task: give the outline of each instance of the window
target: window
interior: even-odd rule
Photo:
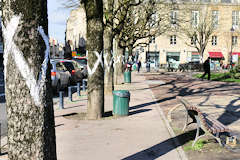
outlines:
[[[232,25],[234,29],[238,27],[239,23],[239,11],[233,11],[232,14]]]
[[[218,3],[220,1],[218,0],[213,0],[214,3]]]
[[[218,25],[218,19],[219,11],[215,10],[213,11],[212,12],[212,22],[215,29]]]
[[[217,36],[212,36],[212,45],[215,46],[217,45]]]
[[[175,45],[176,43],[176,35],[172,35],[171,37],[170,35],[170,43],[171,45]]]
[[[176,24],[177,22],[177,11],[171,11],[171,15],[170,16],[171,20],[171,24]]]
[[[237,43],[237,36],[232,36],[232,45],[236,45]]]
[[[198,26],[199,22],[199,11],[192,11],[192,26],[194,27]]]

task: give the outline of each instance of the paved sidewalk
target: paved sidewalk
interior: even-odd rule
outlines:
[[[103,160],[156,160],[187,160],[186,156],[181,147],[175,140],[173,132],[160,107],[155,103],[156,101],[144,77],[134,72],[132,74],[132,83],[120,85],[115,87],[115,90],[120,89],[126,89],[130,91],[131,96],[129,112],[130,116],[118,118],[108,117],[101,120],[80,120],[76,118],[77,113],[86,113],[87,107],[87,99],[86,92],[83,92],[81,97],[77,97],[76,92],[73,96],[73,102],[70,102],[66,96],[64,99],[64,109],[60,110],[59,108],[59,104],[56,100],[54,104],[55,112],[56,135],[57,145],[57,152],[58,160],[92,160],[96,159]],[[112,111],[113,106],[112,101],[112,96],[105,96],[105,112]],[[7,159],[7,155],[0,156],[0,160]],[[2,145],[6,145],[6,136],[2,141]]]
[[[164,123],[166,119],[163,115],[162,111],[155,102],[152,92],[149,88],[148,84],[146,84],[143,76],[139,76],[139,74],[133,73],[132,76],[132,83],[116,86],[116,89],[125,89],[129,90],[131,94],[130,107],[130,115],[127,117],[116,118],[108,117],[103,120],[74,120],[67,115],[73,115],[78,112],[86,112],[87,97],[73,97],[77,101],[66,104],[64,110],[56,110],[55,113],[56,117],[55,120],[56,126],[57,148],[58,160],[91,160],[95,159],[106,160],[117,160],[121,159],[128,160],[151,160],[155,159],[170,160],[174,160],[187,159],[181,147],[175,147],[175,139],[170,136],[171,130],[168,123]],[[105,111],[112,111],[112,96],[105,96]]]

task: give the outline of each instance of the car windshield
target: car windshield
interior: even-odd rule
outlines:
[[[74,68],[79,69],[81,69],[85,66],[80,64],[80,63],[74,61],[72,62],[74,67]]]
[[[74,60],[78,62],[78,63],[83,65],[87,65],[87,59],[82,59],[74,58]]]

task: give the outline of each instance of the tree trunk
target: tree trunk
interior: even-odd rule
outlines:
[[[130,57],[131,59],[133,52],[133,47],[132,46],[128,46],[128,58],[127,63],[129,60]],[[130,61],[131,61],[131,60],[130,59]]]
[[[103,59],[102,55],[103,47],[103,5],[102,0],[86,0],[88,1],[84,1],[85,11],[86,9],[87,23],[87,43],[86,47],[88,52],[88,108],[87,113],[88,119],[98,119],[102,117],[104,110],[104,80]]]
[[[117,38],[116,39],[117,46],[116,51],[114,55],[114,85],[118,85],[123,83],[124,82],[123,77],[124,68],[122,67],[124,67],[123,64],[123,57],[124,49],[119,47],[118,42],[119,42]]]
[[[11,0],[3,0],[2,6],[3,12],[3,30],[4,44],[5,86],[6,104],[8,127],[8,158],[11,160],[32,159],[37,160],[56,160],[56,148],[55,127],[50,76],[49,61],[49,44],[47,36],[48,32],[47,5],[47,0],[41,0],[37,1],[29,0],[23,0],[19,1]],[[44,28],[39,28],[40,25]]]
[[[104,74],[105,72],[104,81],[104,94],[108,95],[112,94],[113,89],[114,91],[113,78],[113,61],[112,57],[113,43],[113,34],[112,27],[109,23],[108,25],[109,21],[111,24],[113,20],[112,18],[113,10],[113,0],[104,0],[104,22],[105,26],[104,31]]]

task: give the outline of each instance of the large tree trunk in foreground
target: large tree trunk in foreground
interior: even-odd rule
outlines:
[[[88,52],[88,109],[87,113],[88,119],[97,119],[102,117],[104,110],[104,78],[103,61],[102,54],[101,56],[103,49],[103,7],[102,0],[86,0],[88,1],[84,1],[85,11],[86,9],[87,23],[87,43],[86,47]]]
[[[112,20],[113,14],[113,0],[104,0],[104,25],[105,23],[104,32],[104,74],[104,94],[108,94],[106,95],[112,94],[113,89],[114,91],[113,78],[113,58],[112,54],[113,46],[113,35],[112,26],[108,22],[113,23],[113,18]]]
[[[116,39],[117,46],[116,51],[114,54],[114,85],[118,85],[123,83],[124,82],[123,77],[124,79],[123,74],[123,57],[124,49],[119,47],[118,42],[120,42]]]
[[[37,1],[31,0],[3,0],[3,25],[4,47],[5,85],[6,103],[8,127],[8,158],[11,160],[56,160],[56,146],[54,114],[52,99],[51,85],[49,65],[48,39],[46,35],[48,31],[47,6],[47,0],[41,0]],[[40,25],[44,28],[39,28]]]

